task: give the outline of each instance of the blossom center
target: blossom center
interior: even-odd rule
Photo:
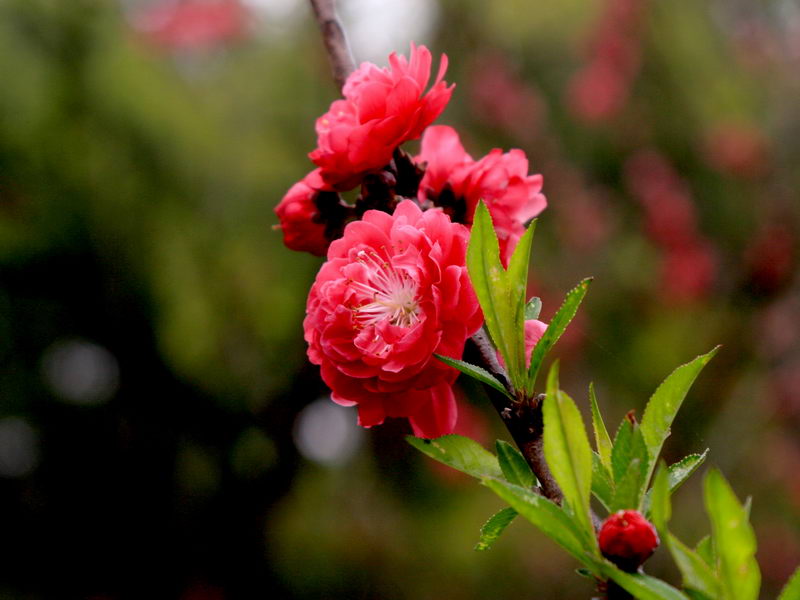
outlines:
[[[366,294],[370,301],[354,308],[356,323],[361,327],[375,325],[387,319],[393,326],[410,327],[419,322],[419,306],[416,298],[417,284],[406,272],[399,271],[373,251],[369,252],[362,250],[357,255],[358,260],[369,269],[365,282],[352,282],[353,287]]]

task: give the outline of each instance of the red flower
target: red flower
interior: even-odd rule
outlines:
[[[329,242],[325,235],[325,225],[320,218],[319,211],[315,201],[319,191],[309,186],[309,180],[316,177],[316,171],[292,186],[274,210],[280,221],[280,225],[275,226],[283,231],[284,243],[288,248],[298,251],[306,251],[318,256],[324,256],[327,250]]]
[[[607,518],[602,525],[598,537],[600,549],[603,555],[625,571],[633,572],[651,556],[659,544],[659,539],[654,527],[637,510],[620,510]]]
[[[321,169],[321,175],[326,182],[341,191],[356,187],[366,172],[381,169],[389,163],[396,148],[406,141],[418,138],[424,129],[440,115],[449,101],[453,88],[442,80],[447,67],[447,55],[442,55],[439,71],[431,89],[425,93],[430,76],[432,58],[429,50],[424,46],[416,47],[412,42],[409,60],[394,53],[389,57],[391,68],[380,68],[373,64],[365,62],[349,76],[343,90],[345,99],[333,102],[328,112],[317,120],[318,147],[308,155]]]
[[[501,149],[495,149],[478,161],[474,161],[465,151],[455,130],[446,126],[429,127],[423,136],[421,154],[415,159],[419,163],[427,163],[426,172],[420,184],[418,193],[421,203],[429,200],[448,211],[455,221],[471,224],[478,201],[482,199],[489,209],[500,243],[501,256],[506,265],[516,244],[525,231],[525,223],[540,213],[546,206],[546,199],[541,193],[542,175],[528,175],[528,161],[523,151],[516,149],[504,154]]]
[[[468,231],[438,210],[421,211],[413,201],[403,201],[391,215],[375,210],[367,211],[362,220],[348,224],[342,238],[333,242],[309,295],[304,326],[310,362],[321,366],[322,377],[332,390],[332,400],[344,406],[359,405],[359,425],[367,427],[382,423],[386,417],[408,417],[416,436],[435,437],[452,432],[456,419],[456,406],[451,386],[458,373],[434,358],[432,353],[461,358],[465,341],[482,323],[482,315],[466,272],[465,259]]]

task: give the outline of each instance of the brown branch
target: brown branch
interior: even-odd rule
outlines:
[[[339,21],[335,11],[334,0],[310,0],[318,24],[322,33],[323,39],[332,69],[332,75],[337,86],[341,91],[349,74],[355,70],[355,64],[342,26]]]
[[[483,386],[491,402],[540,484],[539,490],[544,496],[558,504],[563,500],[563,494],[558,484],[554,479],[544,456],[543,445],[543,420],[542,407],[543,393],[533,398],[523,398],[519,400],[513,400],[490,386]],[[505,374],[496,357],[495,351],[484,331],[481,330],[471,338],[472,344],[467,349],[473,356],[473,361],[478,362],[486,369],[503,382],[513,395]]]

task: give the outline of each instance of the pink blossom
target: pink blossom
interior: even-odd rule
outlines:
[[[546,207],[546,198],[541,194],[542,175],[528,175],[528,161],[523,151],[516,149],[504,153],[499,149],[495,149],[478,161],[474,161],[465,151],[455,130],[447,126],[429,127],[423,136],[421,153],[415,160],[421,164],[426,164],[426,172],[420,184],[418,195],[421,202],[432,201],[435,205],[443,207],[455,221],[471,224],[476,206],[481,199],[485,202],[490,212],[498,236],[502,258],[506,264],[518,241],[525,231],[525,224]]]
[[[448,87],[443,77],[447,67],[447,55],[442,55],[439,71],[431,89],[425,93],[430,77],[432,59],[430,51],[424,46],[416,47],[412,42],[409,60],[394,53],[389,57],[390,68],[381,68],[365,61],[347,80],[343,89],[344,99],[333,102],[328,112],[316,121],[318,147],[308,155],[321,169],[321,175],[326,182],[341,191],[355,187],[367,172],[380,169],[389,163],[396,148],[406,141],[418,138],[424,129],[440,115],[451,98],[453,86]]]
[[[451,387],[458,373],[432,356],[437,353],[452,357],[461,357],[466,339],[481,325],[482,315],[466,272],[465,255],[469,235],[466,227],[454,223],[440,210],[421,211],[413,201],[403,201],[392,215],[374,210],[367,211],[361,220],[347,224],[343,237],[330,244],[327,261],[320,270],[309,294],[304,328],[310,362],[321,366],[322,377],[332,390],[332,400],[344,406],[358,405],[359,424],[366,427],[381,424],[386,417],[408,417],[416,436],[433,437],[452,432],[458,414]]]
[[[325,235],[325,224],[321,219],[315,200],[319,191],[309,184],[316,176],[316,171],[292,186],[274,210],[281,223],[275,227],[282,231],[285,245],[292,250],[301,251],[306,251],[318,256],[324,256],[327,250],[329,242]]]

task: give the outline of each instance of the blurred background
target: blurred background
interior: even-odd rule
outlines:
[[[301,326],[307,290],[321,261],[283,248],[273,209],[289,186],[309,172],[314,120],[337,97],[316,26],[303,0],[0,0],[0,598],[128,599],[327,598],[397,599],[588,598],[593,584],[573,574],[575,564],[525,522],[515,522],[490,552],[473,552],[480,525],[502,504],[489,491],[428,461],[404,443],[407,424],[395,421],[370,431],[357,429],[354,411],[334,406],[306,357]],[[569,288],[587,274],[596,278],[580,314],[553,354],[563,359],[563,386],[586,410],[587,384],[594,380],[611,428],[632,408],[640,412],[653,389],[673,368],[720,343],[724,348],[696,382],[665,448],[669,460],[710,447],[709,463],[722,467],[742,499],[751,495],[766,597],[773,597],[800,559],[800,285],[797,275],[800,196],[800,6],[793,0],[570,0],[532,4],[526,0],[340,0],[340,11],[357,59],[385,64],[388,53],[415,40],[449,55],[454,98],[439,122],[456,126],[476,159],[495,147],[524,149],[544,179],[549,205],[536,230],[530,292],[542,296],[546,321]],[[673,522],[677,534],[693,544],[707,531],[698,476],[677,492]],[[459,430],[489,445],[503,432],[488,406],[463,402]],[[649,564],[652,574],[678,579],[662,550]]]

